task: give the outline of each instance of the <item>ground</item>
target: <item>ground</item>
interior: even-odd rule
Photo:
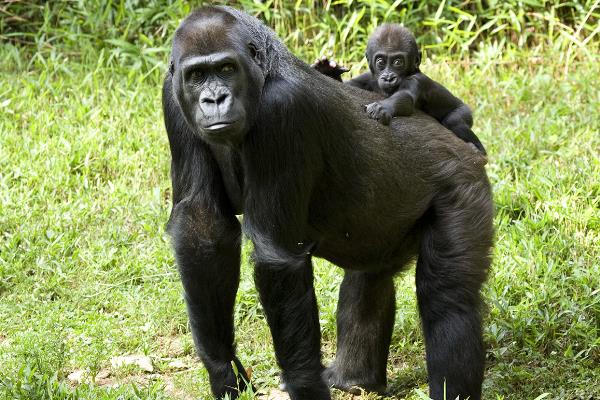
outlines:
[[[160,109],[160,74],[141,74],[134,70],[107,68],[101,63],[78,64],[61,57],[32,61],[28,72],[16,72],[9,62],[0,65],[0,318],[0,399],[177,399],[208,398],[207,374],[195,357],[174,260],[164,228],[170,209],[169,152]],[[490,49],[467,61],[439,58],[426,61],[422,70],[443,83],[474,108],[476,132],[490,153],[487,169],[495,191],[497,240],[492,271],[484,292],[489,307],[486,318],[487,369],[484,390],[487,399],[591,399],[600,397],[600,137],[600,93],[597,86],[600,64],[592,58],[582,56],[571,63],[567,75],[562,57],[558,53],[497,55]],[[390,394],[387,398],[423,399],[427,388],[423,345],[415,303],[413,275],[411,271],[397,278],[398,308],[389,366]],[[277,387],[278,375],[268,329],[253,285],[246,242],[236,311],[238,352],[262,393]],[[335,345],[335,306],[341,271],[319,259],[315,265],[325,361],[332,359]],[[338,392],[335,399],[350,398]]]

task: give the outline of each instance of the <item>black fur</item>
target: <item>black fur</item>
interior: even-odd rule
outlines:
[[[421,56],[414,37],[410,31],[396,24],[383,24],[369,37],[366,53],[370,71],[350,80],[346,81],[347,84],[384,95],[386,99],[374,102],[366,105],[367,114],[372,118],[388,125],[394,116],[411,116],[416,108],[429,114],[467,143],[472,143],[482,154],[487,154],[483,145],[471,129],[473,123],[471,109],[442,85],[422,73],[419,68]],[[314,68],[324,74],[342,82],[341,76],[347,69],[330,62],[326,57],[314,63]]]
[[[239,280],[241,230],[254,242],[255,280],[273,337],[276,354],[291,400],[330,400],[329,385],[351,390],[355,386],[382,392],[387,385],[386,366],[395,310],[392,276],[418,255],[417,279],[418,299],[425,333],[431,395],[440,400],[445,381],[448,398],[480,398],[484,353],[481,336],[480,289],[488,271],[492,241],[492,198],[481,155],[466,148],[461,141],[448,134],[436,121],[419,111],[412,117],[392,120],[390,130],[360,112],[365,101],[382,100],[379,95],[336,83],[293,57],[271,31],[254,18],[228,7],[205,7],[186,17],[175,35],[172,58],[173,72],[167,75],[163,89],[163,109],[172,155],[173,208],[168,226],[182,280],[191,328],[197,350],[209,373],[212,391],[217,398],[228,394],[234,399],[246,386],[247,376],[235,354],[233,308]],[[328,259],[346,270],[338,308],[338,351],[332,366],[324,371],[320,357],[320,333],[311,262],[312,255]],[[235,215],[244,212],[243,230]],[[224,56],[231,68],[220,61]]]

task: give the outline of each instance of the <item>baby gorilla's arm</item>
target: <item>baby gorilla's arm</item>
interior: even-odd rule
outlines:
[[[321,58],[316,60],[314,64],[310,65],[317,71],[327,76],[340,82],[342,82],[354,87],[369,91],[375,91],[376,87],[376,82],[373,78],[372,74],[368,72],[360,75],[352,79],[344,81],[342,80],[341,75],[349,71],[349,69],[340,65],[336,62],[327,58],[325,55]]]
[[[409,116],[413,114],[415,110],[415,105],[419,96],[420,87],[418,79],[407,78],[403,81],[395,92],[387,98],[383,100],[366,105],[365,108],[367,113],[370,118],[378,120],[381,124],[388,125],[392,117],[401,116]]]

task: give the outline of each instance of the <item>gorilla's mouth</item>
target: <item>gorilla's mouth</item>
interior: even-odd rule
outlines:
[[[242,138],[244,120],[242,117],[234,120],[227,120],[211,121],[208,123],[202,125],[199,133],[204,136],[205,139],[212,142],[223,144],[231,144],[238,143]]]
[[[214,130],[219,130],[223,128],[227,127],[233,124],[233,122],[220,122],[216,123],[206,126],[206,129],[209,130],[213,131]]]
[[[237,123],[237,121],[219,121],[205,126],[204,129],[212,133],[216,133],[227,129],[231,127]]]
[[[399,85],[398,82],[392,82],[394,83],[388,82],[384,82],[380,81],[379,84],[380,89],[384,91],[385,93],[389,95],[395,92]]]

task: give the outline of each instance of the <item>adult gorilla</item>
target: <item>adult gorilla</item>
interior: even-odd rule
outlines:
[[[356,386],[381,392],[386,386],[386,365],[395,312],[393,276],[418,254],[416,281],[418,301],[425,338],[431,397],[437,399],[457,397],[479,399],[484,366],[479,293],[487,273],[492,242],[492,200],[482,156],[425,114],[393,120],[390,129],[368,118],[361,107],[378,99],[378,95],[337,83],[291,55],[274,33],[256,19],[229,7],[208,7],[197,10],[184,20],[175,34],[170,71],[163,87],[163,108],[172,156],[173,207],[169,224],[184,291],[194,342],[209,373],[212,392],[219,397],[229,394],[235,398],[247,379],[234,347],[233,307],[239,280],[241,227],[235,215],[244,212],[243,232],[254,242],[255,280],[274,341],[276,356],[291,399],[330,400],[329,385],[349,390]],[[325,258],[345,269],[337,313],[338,327],[337,357],[325,372],[320,361],[320,333],[311,262],[312,255]]]

